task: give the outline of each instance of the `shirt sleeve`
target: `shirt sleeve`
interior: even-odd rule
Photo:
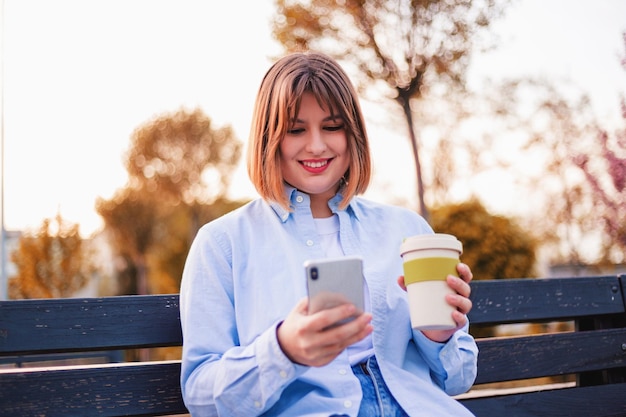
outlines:
[[[183,334],[183,353],[181,375],[181,386],[185,404],[193,416],[258,416],[275,404],[284,388],[309,368],[293,364],[282,351],[278,343],[276,332],[278,322],[264,331],[248,345],[240,346],[237,334],[237,324],[233,305],[232,282],[232,272],[223,249],[214,240],[207,237],[207,233],[202,233],[192,245],[184,270],[180,297],[181,319]]]
[[[440,343],[429,340],[421,331],[413,330],[413,337],[430,369],[433,380],[449,395],[456,395],[464,393],[470,389],[476,378],[478,349],[474,339],[468,332],[469,322],[463,328],[459,330],[445,343]]]
[[[261,414],[273,405],[278,400],[283,389],[299,376],[307,367],[295,365],[284,355],[277,341],[275,325],[263,333],[252,345],[241,348],[233,348],[226,352],[218,362],[212,365],[217,368],[214,389],[216,406],[220,415],[239,416],[253,416]]]

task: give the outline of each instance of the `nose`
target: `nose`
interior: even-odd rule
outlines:
[[[307,151],[315,155],[319,155],[323,153],[327,148],[326,143],[324,139],[323,132],[319,129],[309,129],[309,137],[307,143]]]

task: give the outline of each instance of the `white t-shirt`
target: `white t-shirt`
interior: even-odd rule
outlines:
[[[328,257],[339,257],[344,255],[339,239],[339,221],[338,217],[335,213],[333,216],[326,218],[314,218],[317,231],[320,238],[321,244],[325,251]],[[348,347],[348,354],[351,365],[359,364],[374,354],[371,334],[362,340]],[[365,311],[371,311],[368,288],[366,282],[364,282],[364,302]]]

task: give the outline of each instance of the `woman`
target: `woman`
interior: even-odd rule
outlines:
[[[465,264],[458,264],[459,277],[448,276],[448,285],[457,293],[446,300],[457,309],[452,316],[458,327],[444,331],[419,331],[411,328],[399,250],[402,240],[408,236],[434,232],[421,216],[407,209],[372,202],[357,196],[367,189],[371,172],[370,152],[363,117],[355,90],[341,66],[323,54],[309,52],[288,55],[277,61],[266,73],[256,98],[248,149],[248,173],[261,197],[201,228],[192,245],[183,274],[180,297],[183,334],[182,389],[185,403],[193,416],[271,416],[471,416],[470,412],[449,396],[468,391],[476,375],[477,346],[467,331],[471,272]],[[328,326],[354,315],[354,305],[346,304],[308,315],[303,263],[309,259],[358,254],[364,261],[366,311],[340,326]]]

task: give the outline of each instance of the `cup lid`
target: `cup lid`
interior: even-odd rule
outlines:
[[[454,235],[439,233],[433,234],[426,234],[413,236],[405,238],[400,248],[400,254],[401,256],[406,253],[411,251],[427,249],[447,249],[456,251],[461,255],[463,251],[462,244]]]

